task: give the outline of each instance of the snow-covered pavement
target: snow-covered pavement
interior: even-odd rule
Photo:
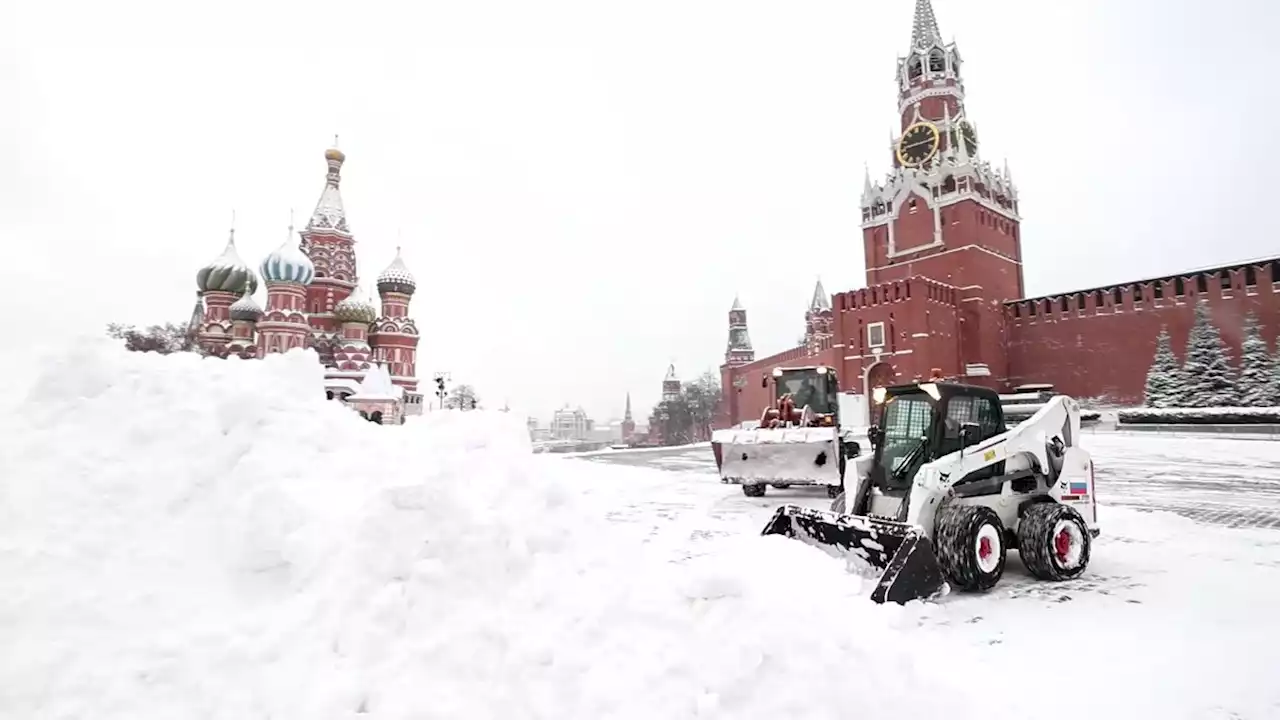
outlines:
[[[1280,442],[1204,436],[1153,435],[1119,432],[1084,433],[1082,441],[1094,455],[1097,474],[1097,495],[1100,505],[1171,511],[1196,520],[1225,526],[1280,529]],[[699,481],[716,488],[715,468],[712,453],[707,443],[655,452],[605,451],[574,456],[583,461],[639,466],[700,475]],[[796,489],[781,491],[769,488],[767,499],[823,497],[814,490]],[[719,493],[742,497],[737,486],[722,486]],[[755,499],[755,504],[778,504]]]
[[[1000,587],[984,595],[953,595],[933,603],[879,606],[867,601],[872,583],[812,546],[759,532],[772,507],[790,495],[821,506],[826,498],[793,490],[752,501],[701,472],[672,472],[532,453],[523,420],[498,412],[437,412],[398,427],[376,427],[323,396],[314,355],[295,352],[253,363],[133,354],[86,343],[40,369],[28,397],[0,414],[0,718],[385,720],[487,718],[514,720],[945,718],[1260,720],[1280,715],[1280,613],[1280,531],[1207,525],[1170,513],[1108,507],[1089,573],[1075,581],[1050,585],[1031,581],[1013,556]]]

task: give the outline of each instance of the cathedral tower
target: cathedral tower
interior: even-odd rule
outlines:
[[[216,355],[222,355],[227,344],[232,338],[232,321],[229,309],[246,290],[251,294],[257,289],[258,280],[252,269],[242,260],[237,251],[234,226],[230,231],[227,243],[221,255],[199,270],[196,277],[198,290],[203,302],[203,313],[197,335],[197,341],[206,352]]]
[[[272,353],[307,347],[310,328],[304,309],[308,286],[314,277],[314,268],[310,260],[294,242],[294,226],[290,224],[286,241],[262,261],[259,270],[267,287],[267,302],[265,310],[257,324],[258,335],[257,352],[259,357]]]
[[[391,264],[377,277],[377,287],[381,300],[381,315],[375,320],[369,342],[372,347],[375,362],[387,364],[394,383],[416,392],[418,381],[416,377],[416,353],[420,335],[415,323],[408,315],[410,301],[416,289],[416,280],[405,264],[401,256],[401,249],[397,246],[397,253]]]
[[[725,355],[724,364],[733,367],[748,364],[755,361],[755,354],[748,331],[746,310],[741,303],[739,297],[735,298],[728,315],[729,325],[729,335]]]
[[[315,277],[307,289],[305,307],[311,327],[319,331],[316,346],[323,362],[331,364],[333,346],[340,343],[335,334],[340,330],[341,320],[334,316],[335,306],[354,292],[358,279],[353,237],[348,224],[340,191],[341,171],[346,158],[343,152],[334,147],[324,152],[327,169],[324,188],[312,214],[301,235],[301,249],[310,259],[314,267]]]

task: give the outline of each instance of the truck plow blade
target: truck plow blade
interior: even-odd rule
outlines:
[[[719,445],[721,481],[745,484],[768,483],[803,485],[812,484],[837,486],[841,484],[840,447],[833,428],[805,428],[746,431],[731,431],[712,438]]]
[[[785,535],[818,547],[835,557],[844,559],[855,568],[867,564],[881,574],[870,599],[877,603],[891,602],[901,604],[917,599],[928,599],[941,595],[947,587],[931,542],[917,526],[874,517],[845,515],[793,505],[781,506],[764,529],[761,535]]]

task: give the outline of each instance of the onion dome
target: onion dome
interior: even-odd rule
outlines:
[[[331,160],[340,163],[345,162],[345,154],[340,150],[335,147],[325,150],[325,156],[326,160]]]
[[[397,253],[393,261],[377,278],[377,287],[380,294],[391,292],[412,295],[416,288],[416,280],[403,261],[401,255],[401,249],[397,246]]]
[[[259,269],[266,283],[293,283],[309,285],[314,276],[314,267],[311,260],[292,241],[294,232],[291,224],[288,233],[289,237],[282,245],[266,257],[262,262]]]
[[[353,293],[335,305],[333,312],[334,316],[341,323],[354,322],[369,324],[373,323],[377,317],[377,309],[369,300],[361,299],[358,293]]]
[[[264,313],[262,309],[254,299],[252,289],[246,288],[241,297],[229,307],[229,314],[231,319],[237,321],[243,321],[256,322],[261,318]]]
[[[251,267],[241,259],[236,249],[233,229],[227,244],[222,254],[198,271],[196,279],[200,292],[215,291],[237,293],[242,292],[247,281],[251,292],[256,291],[258,280]]]

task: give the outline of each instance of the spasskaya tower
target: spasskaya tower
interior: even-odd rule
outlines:
[[[996,377],[1004,375],[1002,302],[1021,298],[1024,292],[1017,192],[1006,164],[997,169],[983,158],[976,122],[966,112],[961,53],[954,42],[944,42],[930,0],[916,0],[909,49],[896,63],[900,131],[890,147],[892,168],[882,182],[873,182],[869,172],[865,177],[861,205],[866,278],[868,287],[921,275],[954,287],[959,293],[961,353],[967,364],[985,365]]]

